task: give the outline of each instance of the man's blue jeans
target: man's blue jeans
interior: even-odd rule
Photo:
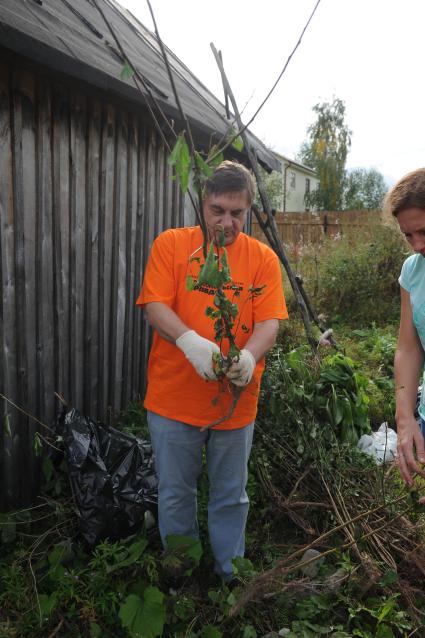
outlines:
[[[197,502],[197,481],[202,468],[202,451],[205,445],[209,485],[208,526],[211,545],[215,560],[215,571],[225,580],[229,580],[233,573],[231,560],[235,557],[244,555],[245,543],[245,529],[249,504],[246,487],[248,473],[247,466],[252,443],[254,423],[236,430],[207,430],[201,433],[201,428],[166,418],[148,411],[148,422],[159,481],[158,494],[159,516],[159,529],[164,547],[168,535],[187,535],[198,539]]]

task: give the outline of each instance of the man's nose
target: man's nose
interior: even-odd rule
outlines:
[[[231,214],[229,213],[224,213],[222,217],[222,218],[221,222],[224,228],[228,228],[232,226],[233,224],[233,219]]]

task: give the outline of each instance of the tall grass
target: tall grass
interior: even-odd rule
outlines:
[[[360,230],[356,233],[351,232],[343,237],[328,238],[320,245],[302,244],[286,247],[289,260],[295,271],[302,276],[305,288],[312,300],[317,311],[326,315],[328,323],[340,322],[356,327],[365,327],[373,324],[384,325],[397,320],[399,313],[399,288],[398,279],[403,261],[409,255],[409,248],[404,238],[394,226],[377,223]],[[294,309],[294,299],[291,290],[286,292],[290,309]]]

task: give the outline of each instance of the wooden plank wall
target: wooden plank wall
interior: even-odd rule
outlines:
[[[327,237],[342,236],[353,232],[357,233],[367,229],[372,224],[383,222],[383,214],[379,211],[333,211],[331,212],[277,212],[275,218],[280,237],[284,244],[289,246],[320,243]],[[256,219],[252,219],[252,235],[267,243]]]
[[[159,232],[168,227],[183,225],[183,200],[171,175],[161,140],[138,114],[40,72],[29,71],[21,64],[2,61],[0,65],[0,342],[0,393],[49,426],[58,408],[55,392],[94,419],[107,420],[110,409],[115,412],[143,393],[149,334],[141,312],[135,305],[151,243]],[[20,506],[31,501],[37,485],[37,462],[34,455],[34,434],[39,425],[1,398],[1,414],[5,427],[0,428],[0,509]]]

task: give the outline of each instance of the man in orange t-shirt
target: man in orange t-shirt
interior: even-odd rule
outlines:
[[[217,381],[213,368],[213,354],[221,351],[214,341],[214,322],[206,314],[206,307],[213,306],[214,289],[197,281],[203,258],[202,247],[203,239],[200,227],[173,229],[163,232],[153,244],[137,305],[142,305],[155,332],[148,367],[148,385],[145,403],[159,481],[158,496],[160,533],[164,546],[168,535],[177,534],[198,537],[196,487],[202,464],[202,451],[205,446],[209,484],[208,525],[216,572],[226,581],[232,578],[232,558],[243,555],[248,502],[246,493],[247,467],[252,441],[260,381],[264,366],[264,357],[275,341],[278,329],[278,320],[287,318],[280,268],[276,255],[269,247],[241,232],[254,196],[254,184],[249,172],[243,165],[226,161],[221,164],[207,181],[204,192],[203,212],[210,239],[214,238],[217,225],[222,225],[232,281],[224,292],[239,308],[236,324],[236,342],[242,352],[226,372],[227,384]],[[233,396],[229,387],[231,383],[244,388],[233,412],[227,419]],[[264,287],[260,295],[251,295],[250,288]],[[192,276],[193,290],[187,290],[187,277]],[[206,430],[201,428],[217,421],[218,425]],[[222,350],[226,355],[226,344],[222,343]]]

